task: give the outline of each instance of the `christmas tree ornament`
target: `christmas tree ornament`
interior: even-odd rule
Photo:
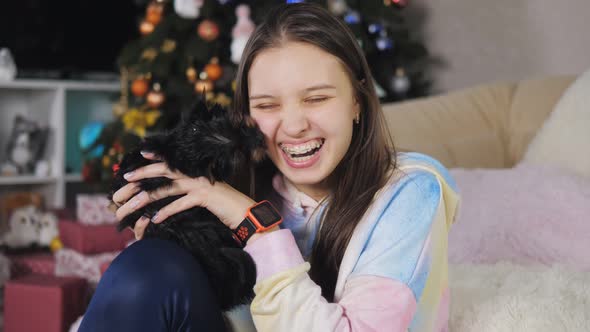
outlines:
[[[399,96],[403,96],[409,91],[411,84],[410,80],[406,73],[405,68],[399,67],[395,69],[395,73],[391,80],[391,84],[390,87],[393,92]]]
[[[213,83],[210,79],[206,78],[204,79],[200,77],[203,77],[201,74],[199,79],[195,84],[195,92],[198,94],[210,92],[212,92],[214,87]]]
[[[170,53],[174,51],[176,49],[176,45],[177,45],[176,41],[172,39],[165,39],[161,47],[162,52],[166,53]]]
[[[149,89],[149,85],[147,80],[143,77],[139,77],[132,82],[131,87],[131,91],[133,95],[137,97],[141,97],[145,96]]]
[[[368,32],[371,34],[375,34],[380,33],[383,28],[381,24],[375,23],[373,23],[368,26]]]
[[[384,5],[387,6],[391,6],[391,2],[393,1],[390,0],[383,0]]]
[[[155,48],[151,48],[151,47],[144,50],[141,55],[141,59],[144,60],[152,61],[157,57],[158,53],[158,52]]]
[[[174,9],[177,15],[185,19],[195,19],[199,17],[201,8],[203,6],[204,0],[174,0]]]
[[[160,23],[162,19],[164,8],[164,7],[163,3],[154,1],[149,4],[146,10],[146,15],[145,20],[150,23],[154,25],[156,25]]]
[[[335,15],[338,16],[345,14],[348,9],[348,7],[345,0],[328,0],[328,7],[331,12]]]
[[[141,22],[139,29],[141,34],[145,36],[146,35],[150,34],[154,31],[155,27],[155,25],[145,20]]]
[[[198,26],[198,35],[204,40],[210,42],[216,39],[219,35],[219,28],[216,23],[210,20],[206,19],[205,18]]]
[[[235,11],[237,19],[236,25],[232,28],[232,41],[230,46],[231,54],[231,61],[236,64],[239,64],[243,51],[250,36],[253,32],[255,28],[255,23],[251,20],[250,15],[251,11],[249,5],[242,4],[237,6]]]
[[[350,10],[345,16],[344,18],[345,22],[351,25],[359,24],[362,21],[358,12],[353,10]]]
[[[379,50],[383,51],[391,49],[393,46],[393,42],[388,36],[386,30],[381,30],[380,35],[376,40],[376,45]]]
[[[158,83],[154,83],[152,89],[147,95],[146,99],[149,106],[153,108],[157,108],[161,106],[164,102],[165,100],[165,96],[163,92],[161,90],[161,85]]]
[[[197,73],[196,69],[192,66],[186,70],[186,72],[187,80],[192,83],[194,83],[195,82],[197,77]]]
[[[154,110],[147,110],[143,111],[136,108],[133,108],[126,112],[122,118],[122,122],[126,131],[131,132],[140,137],[144,137],[146,133],[146,129],[154,125],[158,119],[161,115],[161,112]],[[113,156],[117,152],[113,149]]]
[[[222,75],[223,71],[222,72],[222,68],[219,64],[219,59],[215,57],[211,59],[210,63],[209,63],[205,66],[204,71],[206,72],[207,76],[210,80],[215,81],[219,79]]]

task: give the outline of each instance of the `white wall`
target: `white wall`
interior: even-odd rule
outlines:
[[[567,0],[563,1],[547,0],[411,0],[406,13],[416,23],[416,32],[421,33],[427,47],[434,54],[444,59],[445,65],[433,71],[437,91],[446,91],[497,80],[514,80],[536,77],[549,74],[574,74],[579,73],[590,67],[590,0]]]

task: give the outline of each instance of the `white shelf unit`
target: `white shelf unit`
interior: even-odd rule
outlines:
[[[11,81],[0,81],[0,160],[5,160],[7,142],[12,129],[14,118],[18,114],[37,121],[50,127],[50,135],[44,151],[44,158],[50,163],[50,175],[46,177],[37,177],[33,175],[9,176],[0,176],[0,196],[8,192],[23,191],[37,191],[43,193],[47,207],[63,208],[77,192],[88,190],[92,192],[93,186],[81,182],[81,153],[78,147],[78,136],[82,126],[91,121],[99,121],[106,122],[112,120],[112,104],[117,101],[120,89],[120,82],[98,82],[51,80],[17,80]]]

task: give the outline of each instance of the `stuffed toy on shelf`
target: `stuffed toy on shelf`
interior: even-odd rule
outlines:
[[[0,235],[0,245],[6,248],[7,251],[23,249],[38,248],[50,248],[53,252],[61,248],[61,242],[59,239],[58,221],[56,216],[49,212],[44,212],[32,204],[15,209],[9,217],[9,228],[4,234]]]

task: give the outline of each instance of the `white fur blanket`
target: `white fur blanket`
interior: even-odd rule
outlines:
[[[504,262],[496,264],[456,264],[450,266],[451,305],[450,332],[474,331],[479,332],[519,332],[570,331],[575,332],[590,331],[590,272],[579,272],[560,266],[547,267],[541,266],[527,267]]]

